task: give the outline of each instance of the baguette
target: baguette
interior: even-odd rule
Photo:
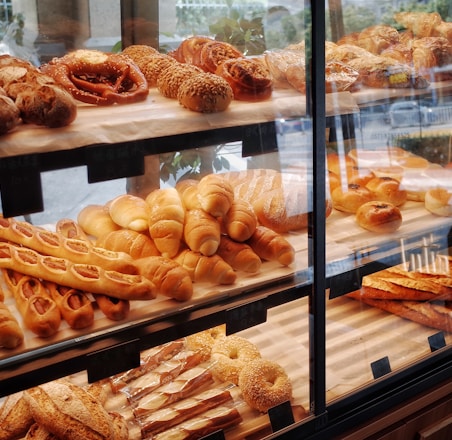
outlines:
[[[185,210],[179,194],[175,188],[166,188],[162,189],[157,189],[151,192],[146,198],[146,202],[149,206],[150,210],[149,227],[149,232],[157,248],[163,256],[170,258],[174,257],[179,250],[183,235],[183,231],[185,215]]]
[[[237,276],[232,267],[223,260],[219,255],[215,254],[211,256],[205,256],[197,252],[194,252],[190,250],[184,250],[175,257],[175,261],[179,263],[189,274],[193,282],[211,282],[211,283],[228,285],[233,284],[236,280]]]
[[[153,436],[153,440],[173,439],[182,440],[196,440],[216,431],[224,430],[237,425],[242,421],[242,417],[236,408],[228,406],[221,406],[209,410],[199,416],[188,420],[174,427]]]
[[[85,233],[89,236],[97,238],[109,232],[121,229],[121,227],[114,222],[111,217],[106,206],[95,204],[91,204],[84,207],[77,215],[77,222]]]
[[[55,302],[50,296],[40,279],[32,276],[23,276],[18,273],[12,274],[11,271],[3,271],[4,276],[13,294],[17,308],[22,317],[25,326],[38,336],[43,337],[48,337],[53,335],[58,331],[61,321],[61,317],[60,312]]]
[[[222,236],[221,239],[217,254],[235,270],[243,271],[249,273],[256,273],[260,270],[262,262],[260,258],[252,249],[248,244],[237,242],[226,236]]]
[[[120,321],[126,318],[130,310],[130,304],[129,300],[116,298],[112,297],[108,295],[98,294],[93,294],[94,298],[99,308],[106,317],[111,320],[116,321]]]
[[[24,392],[24,397],[29,407],[34,420],[49,432],[63,440],[126,440],[129,434],[124,431],[125,424],[118,430],[116,418],[107,412],[103,407],[101,403],[85,390],[70,383],[60,380],[34,387]]]
[[[142,437],[146,438],[168,429],[176,425],[201,414],[210,409],[232,402],[232,397],[229,391],[217,388],[213,388],[199,393],[191,397],[179,401],[168,407],[158,410],[139,420],[141,427]]]
[[[13,349],[19,346],[23,343],[24,339],[24,335],[22,330],[19,325],[16,319],[7,306],[2,302],[0,302],[0,347],[9,349]],[[2,438],[0,434],[0,439]]]
[[[403,318],[407,319],[425,326],[441,330],[448,332],[452,332],[452,307],[450,302],[435,302],[402,300],[380,299],[368,298],[358,291],[347,294],[348,297],[358,300],[368,305],[394,314]]]
[[[293,247],[283,236],[264,226],[258,226],[250,239],[246,242],[261,259],[269,261],[277,261],[282,265],[287,266],[293,263],[295,259],[295,251]]]
[[[123,252],[131,256],[133,260],[150,256],[161,255],[152,239],[147,234],[127,229],[120,229],[122,230],[112,231],[101,237],[95,242],[97,246],[116,252]]]
[[[221,231],[220,224],[216,218],[202,209],[193,209],[186,212],[184,228],[184,240],[187,245],[192,251],[199,252],[203,255],[210,256],[216,252],[220,243],[220,239]]]
[[[138,404],[134,409],[134,415],[138,418],[144,417],[153,412],[192,395],[208,386],[212,385],[214,381],[212,374],[209,370],[202,367],[194,367],[182,373],[170,382],[163,385],[140,400]]]
[[[133,300],[148,300],[156,297],[156,287],[151,281],[140,275],[125,274],[114,271],[107,271],[98,266],[83,264],[76,264],[65,259],[42,255],[30,249],[22,248],[6,243],[0,243],[0,268],[14,270],[29,276],[43,279],[58,284],[87,292],[103,294],[107,292],[111,296],[121,299]]]
[[[149,279],[155,284],[158,291],[165,296],[181,301],[189,300],[193,294],[193,287],[190,275],[178,262],[161,256],[150,256],[136,261],[141,275]]]
[[[179,193],[184,206],[186,210],[197,209],[201,209],[201,205],[199,200],[198,191],[198,185],[199,181],[194,179],[185,179],[176,183],[176,189]]]
[[[34,250],[39,253],[56,257],[68,259],[75,263],[98,265],[107,270],[114,270],[126,273],[136,273],[136,269],[130,256],[124,253],[115,252],[93,246],[86,240],[73,239],[67,238],[60,234],[42,229],[34,226],[26,222],[20,222],[13,219],[6,219],[0,216],[0,238],[7,240]]]
[[[231,184],[220,174],[208,174],[199,181],[198,188],[199,199],[202,209],[215,217],[223,217],[229,210],[232,204],[234,197],[234,192]]]
[[[7,396],[3,404],[0,408],[0,440],[4,440],[19,439],[25,435],[34,422],[34,420],[21,391]]]
[[[80,329],[88,327],[92,325],[94,321],[94,310],[91,302],[85,293],[81,291],[63,286],[58,285],[52,282],[45,282],[45,287],[56,304],[59,310],[61,315],[71,328],[76,329]]]
[[[238,199],[234,199],[230,208],[226,215],[221,219],[226,232],[232,239],[239,242],[243,242],[250,238],[257,226],[257,217],[250,203],[244,200]]]
[[[147,231],[149,224],[149,216],[150,214],[149,207],[143,198],[129,194],[122,194],[107,203],[108,211],[113,221],[118,225],[123,228],[134,230],[140,232]]]

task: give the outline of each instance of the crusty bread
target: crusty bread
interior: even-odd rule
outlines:
[[[0,408],[0,440],[8,440],[20,438],[25,435],[27,431],[33,423],[34,420],[26,402],[23,397],[23,392],[19,392],[10,395],[6,398],[3,404]]]
[[[122,425],[120,430],[116,427],[115,416],[110,415],[103,407],[101,403],[85,390],[66,381],[59,380],[34,387],[24,392],[24,398],[27,403],[34,420],[51,433],[60,439],[65,440],[119,440],[126,439],[124,425]]]

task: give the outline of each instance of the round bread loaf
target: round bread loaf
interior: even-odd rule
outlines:
[[[210,73],[203,73],[189,78],[181,84],[178,93],[178,97],[179,103],[190,110],[198,112],[207,113],[221,112],[227,109],[233,98],[233,91],[227,81],[217,75]]]
[[[396,206],[402,205],[407,199],[407,191],[401,188],[399,181],[391,177],[386,176],[384,177],[376,177],[370,180],[365,186],[373,193],[376,200],[381,201],[388,202]]]
[[[425,196],[425,207],[428,211],[439,216],[452,217],[452,193],[444,188],[434,188],[426,191]]]
[[[384,233],[388,233],[396,231],[402,225],[402,215],[399,208],[387,202],[376,201],[373,201],[362,204],[357,210],[356,215],[356,222],[363,228],[373,232]]]

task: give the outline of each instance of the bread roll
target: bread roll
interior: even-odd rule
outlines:
[[[186,210],[196,209],[200,209],[201,206],[198,195],[198,185],[199,181],[194,179],[185,179],[177,182],[175,188],[179,193],[181,197],[184,206]]]
[[[425,196],[425,208],[430,212],[434,214],[439,216],[450,217],[452,216],[452,193],[444,188],[434,188],[426,191]]]
[[[6,397],[0,409],[0,439],[3,440],[19,439],[25,435],[34,422],[33,418],[26,402],[23,397],[23,392],[17,392]]]
[[[24,336],[23,332],[16,319],[7,306],[2,302],[0,302],[0,347],[4,348],[11,349],[15,348],[22,344],[24,340]],[[1,419],[1,412],[0,414],[0,421]],[[0,440],[2,437],[0,434]]]
[[[287,266],[293,263],[295,259],[295,251],[293,247],[283,236],[268,228],[263,226],[258,226],[249,240],[246,242],[261,259],[269,261],[277,261],[282,265]]]
[[[195,56],[203,45],[214,40],[210,37],[198,35],[194,35],[194,36],[186,38],[182,41],[176,50],[170,53],[178,62],[184,63],[193,64]]]
[[[203,113],[212,113],[225,111],[229,106],[233,98],[233,93],[232,89],[226,80],[212,73],[203,73],[189,78],[181,84],[178,93],[178,100],[180,104],[190,110]]]
[[[385,233],[393,232],[400,228],[402,221],[402,215],[399,208],[392,204],[387,202],[375,201],[370,201],[359,206],[356,212],[356,220],[358,225],[372,232]]]
[[[193,65],[178,63],[172,63],[169,67],[164,70],[159,76],[157,80],[157,89],[163,96],[172,99],[177,99],[180,86],[184,81],[193,76],[203,72],[201,69]]]
[[[237,276],[232,267],[223,260],[219,255],[205,256],[197,252],[194,252],[190,250],[184,250],[175,257],[175,259],[181,266],[187,270],[193,282],[208,282],[216,284],[222,284],[226,285],[233,284],[236,280]]]
[[[179,194],[175,188],[162,188],[152,191],[146,198],[146,202],[149,208],[150,215],[149,218],[149,233],[160,253],[164,256],[170,258],[177,254],[183,237],[183,232],[185,216],[185,210]]]
[[[213,255],[217,251],[220,241],[220,224],[218,220],[210,214],[201,209],[193,209],[186,212],[184,228],[184,240],[187,245],[192,251],[199,252],[203,255],[209,256]]]
[[[141,274],[152,281],[156,285],[157,289],[162,295],[181,301],[185,301],[191,298],[193,294],[192,280],[189,273],[176,261],[160,256],[150,256],[152,257],[143,258],[137,261],[138,266]]]
[[[394,178],[388,177],[375,177],[368,182],[366,186],[374,195],[374,199],[379,201],[386,202],[390,203],[396,206],[402,205],[407,199],[407,191],[400,187],[400,182]]]
[[[364,186],[357,184],[348,184],[345,190],[341,186],[336,188],[331,194],[332,199],[334,208],[340,211],[351,213],[356,213],[357,209],[363,204],[374,200],[374,196],[372,192]]]
[[[129,313],[130,309],[130,301],[123,299],[115,298],[108,295],[98,294],[93,294],[94,298],[99,308],[104,315],[109,319],[113,321],[119,321],[125,319]]]
[[[141,258],[160,255],[160,253],[152,239],[147,234],[129,229],[119,229],[121,230],[112,231],[102,236],[96,241],[96,245],[115,252],[123,252],[131,256],[135,260]]]
[[[220,174],[209,174],[202,178],[199,183],[198,186],[199,199],[202,209],[215,217],[223,217],[229,210],[234,199],[234,191],[231,184]]]
[[[14,101],[7,96],[2,93],[4,93],[0,87],[0,135],[5,134],[13,129],[21,123],[20,113],[19,108],[15,105]]]
[[[197,51],[194,53],[193,64],[199,67],[206,72],[213,74],[215,74],[219,66],[224,62],[231,59],[241,58],[243,55],[239,50],[232,45],[226,42],[214,40],[206,42],[198,47]]]
[[[44,384],[38,387],[34,387],[24,392],[24,397],[29,407],[34,420],[49,432],[61,439],[66,440],[128,440],[128,431],[124,429],[125,423],[118,429],[119,423],[115,421],[116,416],[110,415],[103,407],[101,403],[85,390],[68,382],[60,380]]]
[[[96,238],[113,231],[121,229],[121,227],[112,220],[107,208],[103,205],[94,204],[90,204],[81,209],[77,217],[77,221],[84,232],[88,235]]]
[[[133,230],[140,232],[147,231],[149,226],[149,216],[150,214],[149,207],[143,198],[129,194],[123,194],[108,202],[108,211],[113,221],[121,227]]]
[[[86,328],[94,323],[94,310],[90,300],[84,292],[58,285],[50,282],[46,282],[45,287],[55,302],[64,320],[68,323],[71,328],[78,329]]]
[[[254,231],[257,225],[257,217],[250,203],[244,200],[237,199],[235,198],[232,202],[231,206],[227,213],[222,217],[222,223],[227,234],[235,241],[242,242],[250,238]]]
[[[252,249],[248,244],[234,241],[228,237],[223,235],[221,239],[217,254],[235,270],[250,273],[255,273],[259,272],[262,263],[260,258]]]

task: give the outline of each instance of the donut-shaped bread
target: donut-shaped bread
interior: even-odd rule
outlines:
[[[374,200],[374,197],[371,191],[364,186],[357,184],[352,183],[348,185],[345,190],[340,186],[336,188],[332,191],[331,196],[333,203],[334,208],[340,211],[351,213],[356,213],[357,209],[363,204]]]
[[[265,413],[271,408],[285,402],[290,400],[292,396],[292,384],[285,370],[277,363],[264,359],[256,359],[245,366],[240,372],[238,384],[245,402],[251,407]]]
[[[216,340],[211,350],[212,370],[213,375],[219,380],[226,382],[231,382],[237,385],[240,372],[244,366],[253,360],[261,357],[259,350],[255,345],[246,339],[235,335],[230,335]]]
[[[210,359],[212,348],[217,339],[226,337],[226,329],[224,324],[187,336],[185,340],[187,349],[201,354],[203,360],[205,361]]]
[[[178,97],[179,103],[190,110],[203,113],[209,113],[220,112],[226,110],[230,104],[233,98],[233,92],[227,81],[217,75],[210,73],[203,73],[190,77],[179,86]]]
[[[366,185],[366,186],[374,195],[375,200],[381,201],[388,202],[396,206],[402,205],[407,199],[407,190],[400,188],[400,182],[394,178],[387,176],[381,177],[376,177],[370,180]]]
[[[436,215],[447,217],[452,217],[452,192],[448,191],[443,188],[434,188],[426,191],[425,196],[425,208],[430,212]]]
[[[399,208],[388,202],[376,201],[372,201],[364,204],[359,207],[356,213],[356,221],[358,225],[369,231],[380,233],[388,233],[396,231],[402,225],[402,215]]]
[[[195,35],[195,36],[190,37],[183,40],[176,50],[170,53],[170,56],[174,57],[178,62],[192,64],[195,56],[199,51],[203,45],[209,42],[214,41],[211,37]]]
[[[215,73],[219,65],[226,60],[243,57],[242,53],[232,45],[226,42],[213,40],[201,45],[195,54],[194,53],[193,64],[194,64],[202,69],[206,72]]]
[[[272,91],[272,80],[270,72],[264,64],[258,60],[245,58],[234,58],[225,61],[220,64],[217,69],[216,74],[224,78],[230,85],[234,94],[234,99],[244,101],[261,101],[270,98]]]

